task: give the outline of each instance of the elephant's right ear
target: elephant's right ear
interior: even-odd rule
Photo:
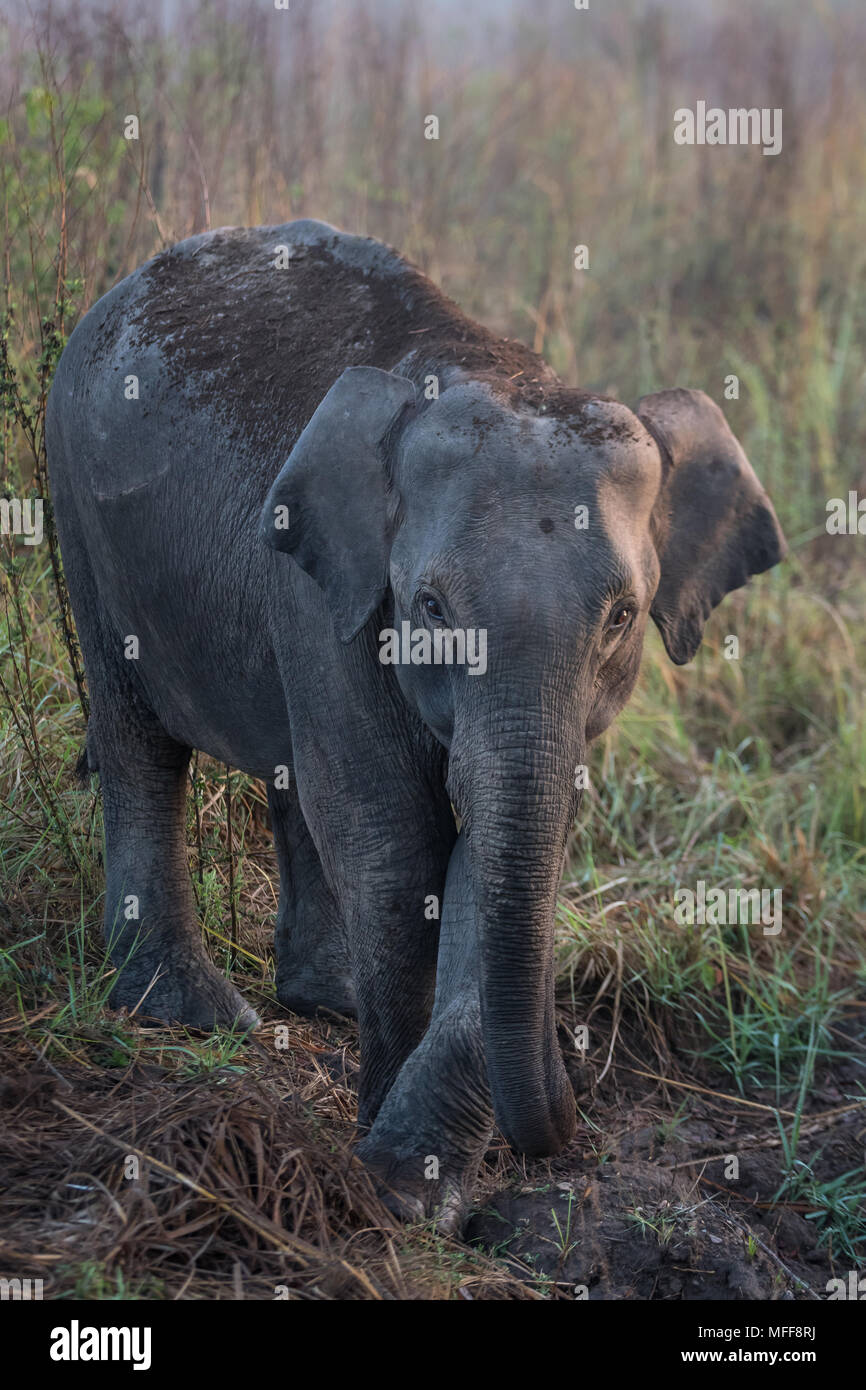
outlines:
[[[391,489],[381,441],[404,409],[415,403],[415,389],[410,380],[376,368],[361,366],[347,368],[322,399],[272,486],[260,518],[260,535],[270,546],[290,554],[325,592],[338,636],[346,643],[355,637],[384,598],[397,501]]]

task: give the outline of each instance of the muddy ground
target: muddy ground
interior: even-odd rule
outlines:
[[[771,1095],[737,1096],[723,1078],[695,1077],[674,1057],[665,1076],[657,1073],[643,1028],[622,1020],[610,1067],[603,1036],[596,1056],[570,1063],[582,1120],[574,1144],[553,1162],[520,1161],[497,1139],[487,1155],[475,1204],[460,1240],[443,1239],[428,1228],[395,1228],[351,1152],[357,1058],[356,1028],[345,1020],[289,1021],[288,1047],[275,1050],[273,1028],[287,1017],[274,1012],[258,1036],[202,1073],[200,1040],[106,1015],[108,1028],[84,1031],[67,1058],[43,1058],[16,1020],[0,1024],[4,1081],[0,1090],[0,1263],[5,1276],[43,1276],[46,1297],[137,1298],[535,1298],[613,1300],[757,1300],[825,1298],[827,1280],[850,1269],[805,1201],[774,1201],[782,1180],[782,1146]],[[799,1144],[822,1180],[863,1166],[866,1114],[850,1097],[859,1093],[855,1040],[851,1058],[816,1078]],[[112,1028],[122,1041],[135,1034],[136,1061],[112,1043]]]

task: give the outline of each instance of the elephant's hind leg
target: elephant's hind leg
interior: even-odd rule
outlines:
[[[90,689],[91,710],[87,734],[88,762],[100,774],[104,813],[106,889],[105,900],[105,932],[111,958],[118,971],[109,1003],[145,1015],[206,1029],[219,1025],[256,1026],[257,1015],[210,961],[203,947],[187,863],[185,825],[187,772],[190,750],[170,737],[145,702],[120,639],[107,625],[84,550],[68,531],[64,538],[64,555]]]
[[[146,711],[131,706],[106,714],[101,701],[94,699],[92,739],[96,746],[103,795],[106,859],[106,898],[105,929],[112,960],[120,971],[109,1002],[115,1007],[137,1008],[139,1013],[205,1029],[221,1026],[255,1027],[258,1017],[209,959],[202,944],[188,868],[185,839],[185,808],[189,750],[173,742]]]
[[[357,999],[351,974],[346,929],[340,910],[325,878],[319,856],[303,816],[294,787],[283,792],[268,786],[268,798],[280,874],[280,897],[275,939],[277,997],[290,1011],[310,1017],[323,1010],[354,1018],[357,1014]]]

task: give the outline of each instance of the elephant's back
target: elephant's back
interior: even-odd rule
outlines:
[[[200,402],[208,404],[231,427],[252,434],[299,433],[335,378],[349,365],[390,365],[405,353],[414,304],[401,293],[404,270],[408,282],[413,272],[397,254],[378,242],[341,233],[323,223],[304,221],[270,227],[224,229],[189,240],[155,258],[143,271],[147,290],[136,303],[135,328],[142,347],[158,344],[171,378],[194,384]]]
[[[144,485],[165,468],[180,441],[188,457],[190,420],[208,433],[229,465],[262,472],[261,486],[283,459],[331,384],[347,365],[393,366],[419,343],[412,329],[436,321],[447,331],[449,318],[463,315],[418,271],[382,242],[343,233],[324,223],[305,220],[276,226],[222,229],[189,238],[148,261],[98,301],[76,327],[58,366],[50,407],[54,456],[90,459],[88,480],[97,493],[119,493]]]

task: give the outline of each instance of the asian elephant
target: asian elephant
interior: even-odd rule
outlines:
[[[552,1155],[571,1138],[576,1112],[554,1027],[554,904],[589,744],[625,705],[636,680],[648,616],[677,664],[694,657],[708,616],[725,594],[780,561],[786,548],[773,508],[719,408],[699,390],[667,389],[628,406],[565,386],[538,355],[476,323],[388,246],[308,220],[250,230],[230,228],[195,236],[154,258],[104,296],[75,328],[57,369],[48,407],[48,457],[58,533],[91,692],[86,759],[101,776],[105,828],[106,932],[118,973],[111,1002],[191,1026],[256,1025],[256,1015],[204,953],[186,864],[185,811],[188,761],[193,747],[266,781],[281,880],[276,936],[276,995],[290,1011],[357,1013],[360,1028],[359,1151],[402,1214],[430,1214],[454,1228],[495,1123],[518,1151]]]

